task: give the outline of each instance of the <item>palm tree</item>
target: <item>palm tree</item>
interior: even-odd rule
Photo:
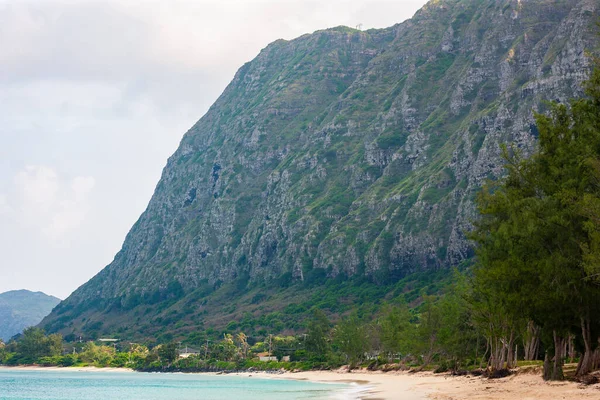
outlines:
[[[236,347],[234,343],[233,337],[232,335],[227,333],[228,334],[224,334],[224,337],[221,343],[222,343],[223,348],[226,360],[229,361],[234,357]]]
[[[243,357],[246,358],[247,358],[248,345],[247,338],[248,340],[247,335],[242,332],[240,332],[237,336],[237,338],[240,344],[240,348],[243,349]]]

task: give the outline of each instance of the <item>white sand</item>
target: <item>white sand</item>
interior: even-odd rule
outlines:
[[[236,375],[263,378],[305,380],[330,383],[355,383],[362,394],[360,398],[372,400],[476,400],[538,400],[589,399],[600,400],[600,384],[586,386],[571,382],[544,382],[538,374],[519,374],[500,379],[489,379],[469,376],[455,377],[446,374],[394,372],[383,373],[360,370],[349,373],[342,371],[314,371],[293,373],[289,372],[275,375],[258,372],[236,374]],[[71,367],[41,367],[35,366],[13,367],[0,367],[0,369],[26,370],[103,372],[135,372],[131,369],[121,368]]]
[[[394,372],[383,373],[379,372],[360,371],[351,373],[335,371],[312,371],[310,372],[288,373],[276,376],[288,379],[303,379],[319,382],[336,382],[340,383],[355,382],[366,386],[367,394],[360,397],[365,399],[400,400],[420,400],[424,399],[441,400],[535,400],[590,399],[600,400],[600,384],[587,386],[572,382],[544,382],[540,376],[524,374],[510,376],[506,378],[490,380],[486,378],[465,376],[455,377],[445,374]]]

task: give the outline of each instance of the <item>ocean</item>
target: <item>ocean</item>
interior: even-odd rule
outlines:
[[[346,399],[359,399],[360,387],[349,385],[318,383],[303,381],[271,379],[256,375],[252,377],[221,375],[189,374],[170,373],[166,374],[54,370],[26,370],[0,369],[0,400],[168,400],[255,400]]]

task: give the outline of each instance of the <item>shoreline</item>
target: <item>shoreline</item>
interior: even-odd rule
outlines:
[[[551,382],[543,381],[542,377],[536,374],[519,373],[503,378],[496,379],[468,376],[452,376],[448,374],[434,374],[430,372],[409,373],[405,371],[399,372],[374,372],[361,370],[349,373],[345,371],[315,371],[292,373],[285,373],[272,378],[277,379],[300,379],[318,382],[341,383],[354,382],[366,386],[361,399],[378,400],[396,400],[400,397],[404,400],[454,400],[465,399],[488,400],[507,400],[522,399],[533,400],[564,399],[600,399],[600,384],[586,386],[578,383],[569,381]]]
[[[417,387],[414,383],[423,377],[419,375],[409,374],[407,372],[397,373],[372,372],[363,370],[350,372],[339,370],[334,371],[316,371],[294,372],[286,372],[280,375],[273,376],[272,379],[303,380],[320,383],[343,384],[355,385],[347,390],[342,390],[342,392],[351,393],[357,396],[356,398],[368,400],[396,400],[401,393],[402,400],[423,400],[428,399],[429,390],[423,387]],[[436,380],[442,381],[444,378],[440,376],[435,376]]]
[[[517,398],[531,400],[564,399],[600,399],[600,384],[586,386],[571,381],[545,382],[539,374],[518,373],[504,378],[496,379],[468,376],[452,376],[448,374],[434,374],[430,372],[409,373],[405,371],[389,372],[358,370],[351,372],[337,370],[329,371],[286,372],[279,374],[272,374],[260,371],[228,373],[222,375],[264,379],[299,380],[320,383],[343,384],[352,385],[346,390],[339,391],[355,398],[370,400],[395,400],[399,398],[406,400],[455,400],[464,399],[487,400],[513,400]],[[105,372],[134,373],[133,369],[125,368],[70,367],[15,366],[0,366],[0,370],[27,371]],[[221,375],[213,372],[192,373],[192,374]]]
[[[4,370],[7,371],[54,371],[77,372],[111,372],[128,373],[132,373],[137,372],[131,368],[117,367],[105,367],[101,368],[93,366],[79,366],[81,367],[73,366],[42,366],[34,365],[12,366],[4,366],[0,365],[0,371]]]

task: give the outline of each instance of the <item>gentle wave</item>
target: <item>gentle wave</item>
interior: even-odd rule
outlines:
[[[373,386],[361,384],[354,383],[350,383],[348,388],[340,389],[331,393],[330,398],[332,400],[360,400],[374,388]]]
[[[196,374],[164,374],[97,372],[92,373],[80,371],[32,371],[4,370],[0,369],[0,400],[78,400],[82,399],[91,400],[208,400],[289,400],[320,399],[359,400],[368,388],[364,385],[350,384],[333,384],[294,380],[276,379],[263,379],[259,377],[223,376]]]

